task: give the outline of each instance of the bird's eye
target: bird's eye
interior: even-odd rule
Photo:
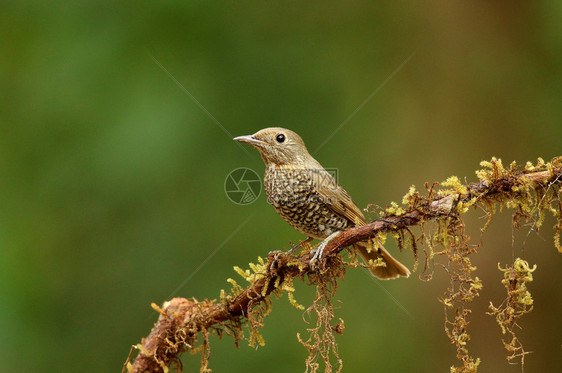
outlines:
[[[278,134],[276,137],[276,141],[279,143],[281,143],[285,142],[286,138],[284,134]]]

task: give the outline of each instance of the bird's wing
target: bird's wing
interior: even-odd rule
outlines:
[[[317,183],[317,189],[324,203],[326,203],[334,212],[347,218],[356,225],[363,225],[367,223],[362,212],[356,205],[350,196],[336,181],[332,176],[332,175],[322,168],[317,171],[318,173],[315,183]]]

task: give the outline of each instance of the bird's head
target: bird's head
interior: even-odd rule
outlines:
[[[311,157],[308,152],[304,143],[300,136],[294,132],[290,130],[278,127],[264,128],[252,135],[242,136],[233,139],[236,141],[247,143],[255,147],[259,152],[266,165],[281,165],[304,166]]]

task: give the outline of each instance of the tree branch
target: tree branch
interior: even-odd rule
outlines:
[[[220,335],[224,332],[234,335],[236,342],[241,338],[235,330],[243,323],[247,322],[253,308],[267,301],[269,295],[283,282],[291,279],[321,272],[337,257],[338,253],[354,243],[370,239],[381,233],[396,232],[432,220],[459,216],[463,207],[482,202],[489,203],[516,198],[522,194],[524,188],[535,190],[550,188],[553,184],[560,185],[562,178],[562,168],[558,162],[547,170],[537,172],[509,170],[504,169],[499,160],[499,166],[492,161],[493,166],[487,177],[482,177],[480,182],[458,188],[458,192],[450,192],[446,195],[441,195],[426,186],[429,192],[427,196],[422,198],[416,193],[417,200],[411,203],[408,210],[395,215],[389,214],[366,225],[347,229],[330,241],[326,247],[321,262],[313,266],[310,262],[312,254],[305,250],[297,258],[281,251],[268,254],[266,269],[264,273],[234,297],[219,301],[211,300],[198,301],[194,299],[174,298],[164,303],[161,309],[153,304],[160,314],[159,319],[150,333],[137,347],[140,351],[132,364],[127,363],[124,369],[133,372],[164,372],[173,364],[182,367],[179,357],[182,352],[194,349],[194,345],[199,341],[198,336],[202,336],[204,349],[208,341],[209,330],[214,330]],[[206,362],[204,361],[202,371],[206,370]]]

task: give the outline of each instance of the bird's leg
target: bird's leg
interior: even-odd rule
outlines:
[[[321,258],[323,254],[323,252],[328,243],[334,238],[341,233],[340,231],[336,231],[328,236],[327,238],[322,241],[314,251],[314,255],[310,261],[310,265],[313,265],[314,261],[315,261]]]
[[[276,251],[270,251],[268,254],[268,258],[271,254],[272,255],[274,256],[268,269],[269,271],[273,271],[277,269],[278,267],[278,258],[282,251],[278,250],[274,250]]]
[[[271,270],[275,267],[277,267],[277,263],[278,259],[281,254],[287,254],[291,255],[293,251],[300,247],[302,245],[306,243],[310,242],[315,239],[312,237],[307,237],[305,240],[298,243],[285,253],[283,251],[279,250],[269,251],[268,256],[272,255],[274,256],[269,269]]]
[[[288,252],[288,254],[292,254],[294,250],[295,250],[304,244],[307,243],[311,242],[314,238],[312,237],[307,237],[306,240],[302,241],[301,241],[290,249]]]

